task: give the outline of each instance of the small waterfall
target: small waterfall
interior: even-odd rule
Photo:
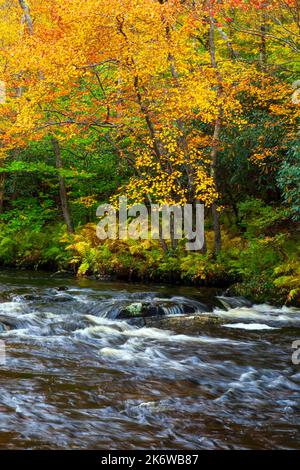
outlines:
[[[161,307],[165,315],[169,316],[174,315],[180,315],[184,314],[184,306],[181,304],[163,304],[165,305],[161,305]]]
[[[217,298],[224,307],[228,310],[233,308],[244,307],[251,307],[252,303],[247,299],[243,297],[232,297],[220,296],[215,297]]]

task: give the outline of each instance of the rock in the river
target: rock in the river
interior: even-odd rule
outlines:
[[[169,329],[179,333],[199,333],[204,326],[212,326],[226,323],[226,320],[222,319],[215,315],[202,315],[189,315],[171,316],[155,318],[156,317],[146,318],[144,320],[144,324],[148,327],[152,327],[164,329]]]
[[[129,319],[142,317],[142,318],[166,316],[171,316],[193,314],[201,312],[208,311],[207,307],[203,304],[194,300],[177,297],[174,297],[170,299],[152,299],[149,301],[134,302],[122,308],[117,316],[118,319]]]
[[[129,319],[139,317],[153,317],[165,315],[163,308],[159,304],[153,303],[135,302],[122,309],[119,314],[117,318],[120,319]]]
[[[4,324],[5,323],[0,323],[0,333],[4,332],[10,329],[10,328],[9,326]]]
[[[125,310],[126,311],[131,315],[134,316],[141,315],[143,307],[143,304],[141,303],[132,303],[132,304],[128,306]]]
[[[16,328],[18,322],[19,321],[6,315],[0,315],[0,325],[2,325],[4,329],[4,331],[9,330]]]
[[[252,303],[247,299],[243,297],[232,297],[222,296],[218,296],[217,298],[224,307],[228,310],[234,308],[248,307],[249,309],[252,305]]]

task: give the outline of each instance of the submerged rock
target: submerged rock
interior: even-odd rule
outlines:
[[[222,319],[215,315],[207,315],[200,314],[196,315],[186,315],[174,316],[155,318],[144,318],[144,324],[148,327],[154,327],[164,329],[169,329],[176,332],[181,333],[197,333],[206,326],[212,326],[226,323],[226,320]]]
[[[10,330],[11,328],[10,326],[6,324],[1,322],[0,325],[0,333]]]
[[[220,296],[216,296],[219,301],[227,310],[237,308],[245,307],[249,308],[252,306],[252,302],[251,302],[247,299],[243,297],[234,297]]]

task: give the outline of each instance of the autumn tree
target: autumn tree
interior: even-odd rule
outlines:
[[[13,25],[13,34],[7,35],[8,23],[2,22],[3,48],[2,73],[8,93],[8,100],[1,108],[2,154],[16,148],[24,148],[30,142],[41,141],[51,135],[58,169],[61,175],[61,148],[73,139],[96,135],[133,171],[130,181],[118,190],[126,193],[131,201],[177,204],[202,202],[212,210],[215,237],[213,253],[218,254],[221,248],[221,232],[220,219],[224,196],[230,184],[220,173],[221,164],[234,146],[226,138],[230,134],[247,132],[252,126],[251,107],[272,116],[272,122],[285,122],[287,140],[296,129],[297,114],[289,97],[289,85],[282,78],[286,71],[279,59],[284,53],[286,59],[297,52],[297,30],[298,1],[264,1],[225,0],[221,2],[210,0],[183,1],[175,0],[132,0],[109,2],[102,0],[50,0],[46,3],[40,0],[2,2]],[[269,167],[276,149],[268,144],[266,136],[261,135],[247,159],[263,168]],[[64,182],[60,175],[60,191],[64,217],[71,232],[72,226],[68,212]]]

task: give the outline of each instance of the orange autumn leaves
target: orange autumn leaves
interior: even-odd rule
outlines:
[[[284,10],[281,1],[257,2],[238,1],[120,0],[111,1],[103,0],[27,0],[33,25],[33,34],[27,29],[18,0],[0,0],[1,15],[0,26],[1,53],[0,64],[0,79],[6,83],[7,101],[0,108],[1,151],[4,157],[9,150],[33,140],[40,140],[51,134],[62,142],[92,133],[107,137],[120,157],[125,159],[133,170],[133,176],[126,187],[120,189],[136,202],[147,198],[153,202],[182,204],[199,200],[210,206],[217,196],[211,169],[210,155],[214,125],[221,109],[223,128],[248,125],[244,115],[244,95],[251,96],[267,105],[275,115],[291,108],[283,93],[278,97],[278,89],[260,64],[260,36],[250,34],[261,20],[261,10],[269,16],[267,20],[270,25],[278,11],[285,12],[292,31],[296,28],[290,17],[290,10]],[[215,42],[218,71],[212,69],[208,44],[209,26],[208,15],[212,15],[215,23]],[[249,60],[252,46],[256,51],[256,56]],[[273,25],[276,35],[280,34],[278,25]],[[274,46],[270,39],[270,48],[278,48],[278,41]],[[221,152],[224,144],[221,140],[218,145]],[[219,94],[220,76],[222,89]]]

